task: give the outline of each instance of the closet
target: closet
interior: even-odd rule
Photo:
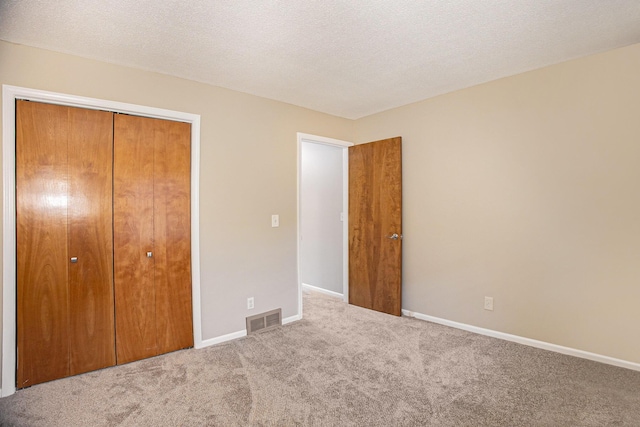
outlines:
[[[124,115],[115,113],[17,100],[16,111],[17,328],[17,388],[22,387],[193,346],[191,299],[190,206],[190,124]]]

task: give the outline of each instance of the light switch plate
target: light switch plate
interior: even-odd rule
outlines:
[[[274,227],[279,227],[279,215],[275,214],[271,216],[271,226]]]

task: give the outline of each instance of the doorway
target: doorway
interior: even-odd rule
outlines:
[[[398,316],[401,314],[402,292],[402,161],[401,151],[402,137],[396,137],[357,145],[347,142],[311,135],[298,133],[298,261],[299,315],[303,314],[302,291],[306,266],[303,257],[305,220],[302,205],[305,198],[302,194],[303,160],[303,146],[307,143],[339,147],[343,154],[343,252],[343,300],[348,303]],[[316,290],[334,295],[338,292],[316,287]]]
[[[354,145],[349,142],[313,135],[298,133],[298,275],[299,313],[302,314],[302,293],[303,287],[339,297],[348,303],[348,147]]]

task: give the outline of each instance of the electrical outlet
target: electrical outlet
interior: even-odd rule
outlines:
[[[484,301],[484,309],[486,310],[493,311],[493,297],[489,297],[485,296]]]
[[[254,307],[254,297],[251,297],[247,298],[247,309],[253,309]]]

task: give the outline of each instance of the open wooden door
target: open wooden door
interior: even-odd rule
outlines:
[[[349,147],[349,303],[370,309],[398,316],[401,315],[402,219],[401,137],[397,137]]]

